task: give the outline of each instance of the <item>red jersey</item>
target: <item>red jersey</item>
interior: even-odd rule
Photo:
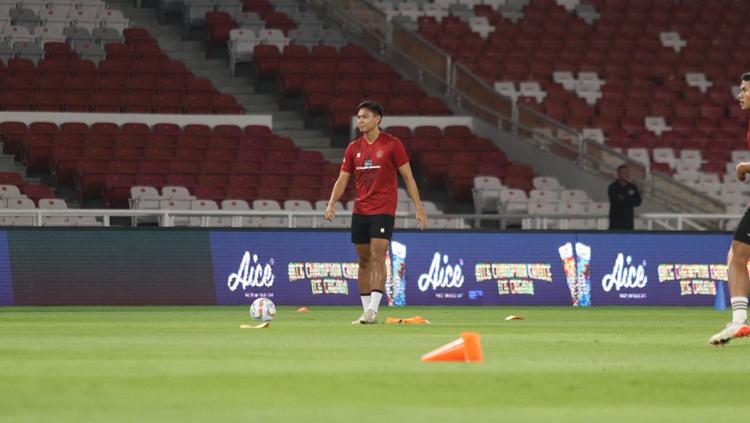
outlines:
[[[750,120],[748,120],[748,127],[746,135],[747,143],[748,143],[748,147],[750,150]]]
[[[397,169],[410,161],[403,145],[399,139],[391,135],[381,131],[375,142],[369,144],[363,136],[350,143],[346,150],[341,170],[354,175],[356,192],[353,213],[364,215],[374,215],[383,214],[395,216],[398,200]]]

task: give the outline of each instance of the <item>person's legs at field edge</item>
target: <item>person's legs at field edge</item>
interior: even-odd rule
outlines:
[[[377,316],[379,305],[382,299],[387,278],[385,261],[394,225],[394,218],[387,216],[368,216],[366,225],[358,227],[356,240],[368,239],[369,244],[355,243],[359,261],[359,286],[360,294],[369,292],[369,303],[358,323],[363,324],[373,324],[377,322]],[[367,227],[367,236],[363,226]],[[363,308],[365,305],[365,300],[363,300]]]
[[[750,245],[733,239],[729,254],[728,269],[729,289],[732,300],[733,318],[731,322],[743,324],[747,322],[747,308],[748,296],[750,293],[750,276],[748,272],[747,264],[750,259]]]
[[[352,324],[363,324],[365,319],[365,314],[369,307],[371,299],[370,295],[371,291],[370,282],[371,278],[370,263],[370,224],[365,216],[355,214],[352,216],[351,237],[357,255],[359,268],[358,273],[358,289],[363,309],[362,313],[358,319],[353,321]]]
[[[370,249],[370,264],[371,274],[370,279],[371,295],[371,299],[369,308],[376,314],[384,292],[387,277],[386,272],[386,264],[385,262],[390,240],[383,238],[371,238]]]
[[[711,337],[710,343],[714,345],[722,345],[727,343],[734,338],[750,336],[750,327],[747,326],[747,316],[748,296],[750,293],[750,278],[747,265],[750,258],[750,245],[744,242],[733,240],[728,255],[728,282],[731,299],[732,313],[732,320],[725,329]]]
[[[363,309],[363,313],[368,309],[371,301],[371,258],[370,256],[371,244],[355,244],[355,248],[358,259],[359,270],[358,271],[358,287]]]

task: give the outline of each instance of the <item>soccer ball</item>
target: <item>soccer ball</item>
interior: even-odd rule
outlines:
[[[269,321],[273,320],[276,314],[276,309],[274,303],[270,300],[266,298],[257,298],[252,304],[250,308],[250,315],[252,319],[256,320],[265,321]]]

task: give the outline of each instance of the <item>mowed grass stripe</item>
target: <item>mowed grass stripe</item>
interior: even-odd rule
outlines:
[[[613,421],[697,421],[721,410],[721,417],[744,416],[743,403],[748,370],[750,342],[739,340],[722,349],[707,346],[708,336],[721,328],[730,315],[707,309],[665,308],[426,308],[382,309],[379,318],[420,315],[433,321],[432,326],[351,326],[360,309],[314,307],[304,315],[289,307],[280,307],[278,317],[267,330],[241,330],[238,325],[249,322],[248,307],[66,307],[58,308],[0,308],[0,365],[3,382],[0,387],[0,421],[235,421],[239,419],[338,421],[480,421],[512,419],[516,421],[598,421],[605,417]],[[480,332],[486,363],[420,363],[421,354],[457,338],[462,330]],[[503,321],[508,314],[524,315],[524,321]]]

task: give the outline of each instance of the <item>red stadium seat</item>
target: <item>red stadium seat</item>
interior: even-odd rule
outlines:
[[[130,188],[137,184],[135,174],[107,174],[104,179],[103,197],[107,208],[129,208]]]

